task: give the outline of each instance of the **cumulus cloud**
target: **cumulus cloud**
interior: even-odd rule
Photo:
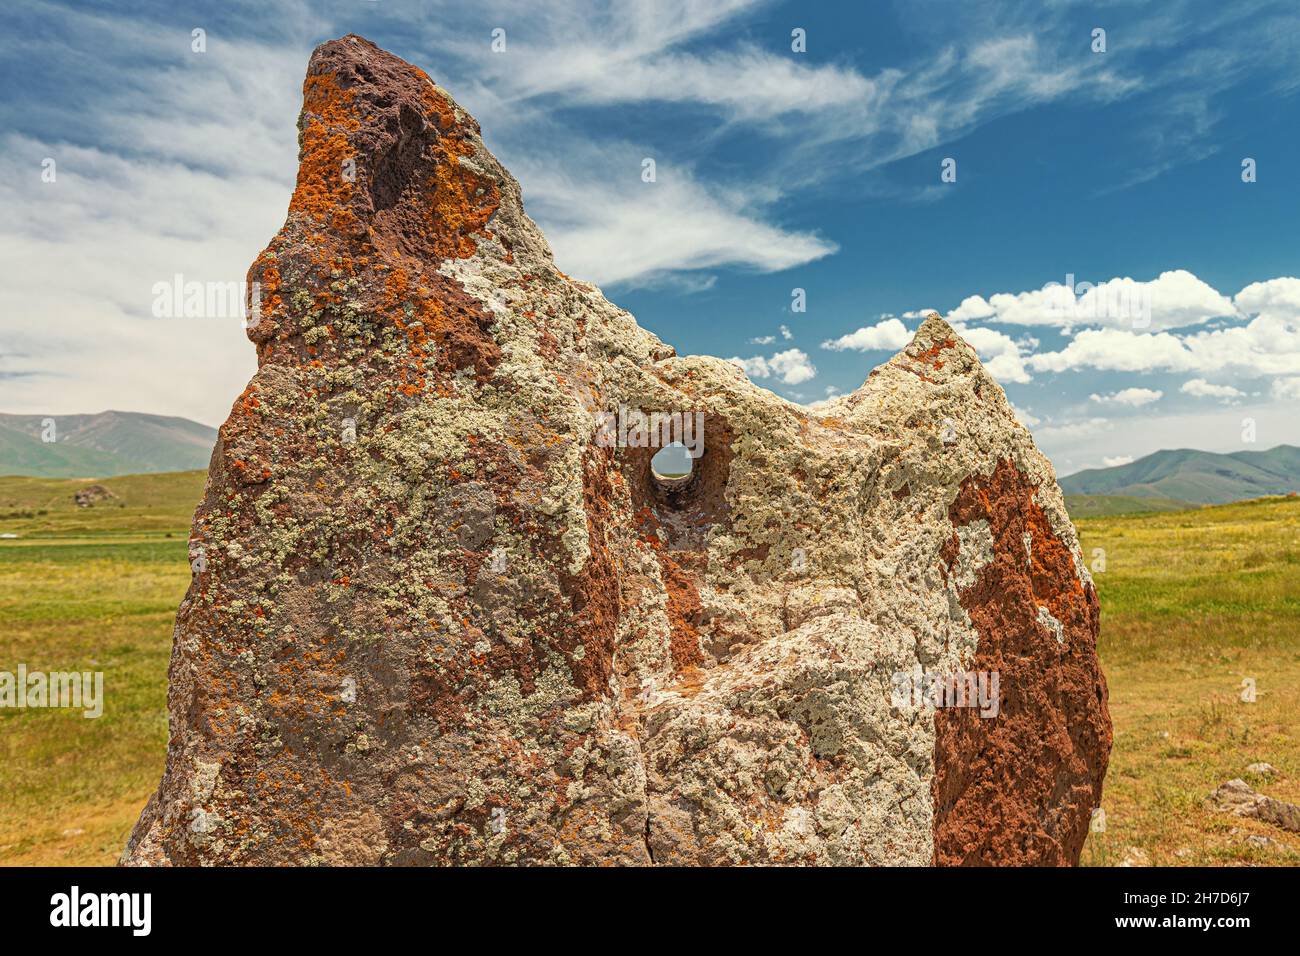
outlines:
[[[799,349],[793,348],[772,355],[768,357],[756,356],[749,358],[731,357],[728,361],[738,366],[751,378],[763,378],[776,377],[786,385],[796,385],[814,378],[817,372],[806,353]]]
[[[1184,383],[1180,388],[1180,392],[1196,397],[1214,398],[1227,402],[1244,397],[1246,393],[1230,385],[1212,384],[1201,378],[1194,378]]]
[[[1281,277],[1273,279],[1249,284],[1233,298],[1238,309],[1243,313],[1256,314],[1260,313],[1300,315],[1300,278],[1288,277]]]
[[[1018,356],[1002,355],[994,358],[984,363],[985,370],[996,380],[1001,383],[1015,383],[1020,384],[1029,382],[1032,378],[1026,370],[1022,361]]]
[[[1300,374],[1300,278],[1282,277],[1249,284],[1231,300],[1231,325],[1196,331],[1159,330],[1161,325],[1184,329],[1186,319],[1199,313],[1203,321],[1222,311],[1226,298],[1214,291],[1195,291],[1205,284],[1194,278],[1179,278],[1176,285],[1186,293],[1176,314],[1181,318],[1171,318],[1168,300],[1163,307],[1154,299],[1152,329],[1143,330],[1109,327],[1083,328],[1061,350],[1030,355],[1025,364],[1035,372],[1061,372],[1085,369],[1118,372],[1179,372],[1199,375],[1180,390],[1198,397],[1237,398],[1245,393],[1231,386],[1207,385],[1204,375],[1229,374],[1258,377]],[[983,312],[984,307],[968,298],[955,311],[967,315]],[[1180,271],[1161,275],[1186,277],[1191,275]]]
[[[1108,395],[1090,394],[1090,400],[1100,404],[1123,405],[1131,407],[1141,407],[1158,401],[1163,395],[1162,391],[1138,387],[1130,387]]]
[[[1109,456],[1103,457],[1103,464],[1107,467],[1115,467],[1133,463],[1134,457],[1127,455]]]
[[[1033,355],[1027,362],[1034,371],[1061,371],[1091,368],[1107,371],[1145,372],[1154,371],[1209,373],[1229,371],[1247,375],[1264,376],[1300,374],[1300,315],[1283,315],[1276,312],[1262,312],[1246,324],[1188,335],[1163,332],[1153,334],[1111,329],[1087,329],[1080,332],[1063,350]]]
[[[978,295],[968,296],[946,316],[950,323],[985,321],[1014,325],[1067,328],[1088,327],[1145,330],[1155,332],[1201,324],[1218,317],[1237,315],[1237,310],[1232,301],[1185,269],[1162,272],[1155,280],[1141,281],[1126,277],[1116,277],[1095,284],[1066,277],[1069,282],[1050,282],[1040,289],[1014,293],[997,293],[988,298]]]
[[[1112,329],[1089,329],[1081,332],[1061,351],[1035,354],[1028,359],[1029,366],[1036,371],[1060,372],[1089,367],[1105,370],[1135,372],[1159,369],[1180,371],[1190,367],[1190,359],[1186,348],[1181,339],[1169,333],[1143,334]]]
[[[976,351],[989,374],[1001,383],[1028,383],[1032,378],[1025,368],[1020,344],[1005,333],[985,327],[969,327],[959,326],[955,329]]]
[[[854,350],[859,351],[886,350],[895,351],[904,347],[911,341],[912,336],[899,318],[887,318],[872,326],[864,326],[853,332],[822,343],[822,348],[834,351]]]

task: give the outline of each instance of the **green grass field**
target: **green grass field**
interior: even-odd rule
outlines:
[[[1231,818],[1204,808],[1204,796],[1218,784],[1238,776],[1270,796],[1300,803],[1300,575],[1300,499],[1281,498],[1167,513],[1078,520],[1085,557],[1094,566],[1094,549],[1105,550],[1105,570],[1094,574],[1102,607],[1100,654],[1109,685],[1115,741],[1105,787],[1106,832],[1091,834],[1082,856],[1086,865],[1115,865],[1136,847],[1155,865],[1300,864],[1300,837],[1260,823]],[[1272,781],[1253,776],[1244,769],[1256,761],[1270,764],[1280,772]],[[1246,842],[1251,833],[1271,837],[1278,845],[1260,849]],[[1255,680],[1256,702],[1241,701],[1242,681]]]
[[[1082,860],[1087,865],[1116,865],[1135,847],[1157,865],[1299,864],[1300,838],[1258,823],[1222,817],[1202,807],[1204,796],[1222,781],[1240,776],[1271,796],[1300,803],[1300,798],[1300,561],[1300,499],[1273,499],[1214,508],[1079,519],[1085,557],[1096,566],[1095,548],[1105,550],[1105,569],[1095,573],[1103,608],[1101,647],[1116,735],[1105,792],[1106,831],[1090,835]],[[190,513],[202,494],[203,472],[103,479],[117,498],[91,509],[77,509],[71,496],[88,481],[0,477],[0,533],[19,537],[0,541],[0,670],[96,670],[105,672],[105,714],[94,721],[68,710],[0,710],[0,864],[113,864],[163,768],[166,740],[166,672],[174,613],[191,577],[185,552]],[[1280,771],[1273,781],[1250,776],[1243,768],[1260,760]],[[1248,676],[1257,681],[1257,702],[1240,701],[1241,681]],[[1249,834],[1269,835],[1277,844],[1263,849],[1246,842]]]
[[[100,719],[87,719],[72,709],[0,710],[0,862],[11,864],[114,864],[133,822],[161,774],[166,745],[166,674],[173,617],[190,579],[187,554],[188,523],[203,488],[203,471],[133,476],[99,481],[119,497],[92,508],[77,508],[71,496],[88,481],[0,477],[0,533],[20,535],[0,542],[0,670],[14,672],[20,662],[41,671],[103,671],[106,706]]]

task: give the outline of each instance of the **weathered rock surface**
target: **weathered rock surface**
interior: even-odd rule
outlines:
[[[1098,602],[1051,469],[972,350],[936,315],[856,392],[812,411],[755,386],[724,360],[678,356],[590,285],[562,275],[522,205],[518,184],[485,148],[476,123],[420,70],[354,36],[318,48],[304,86],[299,179],[284,227],[250,269],[265,305],[253,339],[260,367],[223,426],[192,532],[195,577],[177,616],[169,695],[171,733],[165,775],[133,833],[123,861],[134,864],[727,864],[1070,864],[1077,859],[1100,794],[1112,736],[1096,652]],[[664,484],[651,473],[652,447],[606,447],[597,414],[620,409],[703,413],[704,449],[687,481]],[[997,671],[996,716],[896,699],[897,674]]]
[[[1292,832],[1300,832],[1300,805],[1293,804],[1260,794],[1238,777],[1222,784],[1209,795],[1207,802],[1212,809],[1242,817],[1252,817]]]

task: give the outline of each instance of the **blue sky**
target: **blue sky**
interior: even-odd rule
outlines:
[[[202,281],[237,281],[282,222],[296,169],[295,127],[303,70],[316,43],[355,31],[423,67],[481,121],[485,140],[521,182],[527,209],[546,231],[564,271],[591,280],[679,351],[738,359],[756,383],[805,404],[854,388],[915,329],[921,309],[945,313],[976,348],[1062,474],[1175,446],[1230,451],[1300,442],[1300,189],[1300,9],[1292,2],[939,2],[785,4],[743,1],[568,4],[376,0],[78,3],[17,0],[0,11],[0,77],[8,93],[0,107],[0,263],[0,411],[70,413],[111,407],[176,414],[218,424],[254,369],[253,353],[236,320],[155,318],[152,286],[177,274]],[[1070,275],[1110,292],[1066,299],[1041,289]],[[656,160],[656,182],[641,181],[643,158]],[[806,31],[806,53],[791,50],[793,29]],[[805,290],[807,311],[790,310],[794,288]],[[493,29],[505,29],[506,52],[492,52]],[[206,31],[206,51],[192,50],[193,29]],[[1255,161],[1256,182],[1242,182],[1245,158]],[[55,160],[56,181],[42,181],[44,160]],[[940,179],[947,159],[955,160],[956,182]],[[1094,29],[1105,29],[1105,52],[1094,52]]]

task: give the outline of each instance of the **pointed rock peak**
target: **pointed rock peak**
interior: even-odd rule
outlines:
[[[924,337],[931,341],[957,337],[956,332],[936,311],[928,313],[918,328],[916,338]]]
[[[975,350],[936,312],[931,312],[923,321],[909,344],[889,361],[888,365],[900,367],[927,382],[945,381],[956,375],[962,375],[982,368]]]
[[[334,252],[379,253],[381,257],[410,257],[431,265],[450,258],[465,259],[478,254],[510,261],[512,247],[520,243],[537,257],[550,260],[550,252],[536,227],[524,216],[518,184],[483,145],[478,123],[422,70],[361,37],[350,35],[317,46],[308,65],[299,124],[300,168],[285,230]]]

